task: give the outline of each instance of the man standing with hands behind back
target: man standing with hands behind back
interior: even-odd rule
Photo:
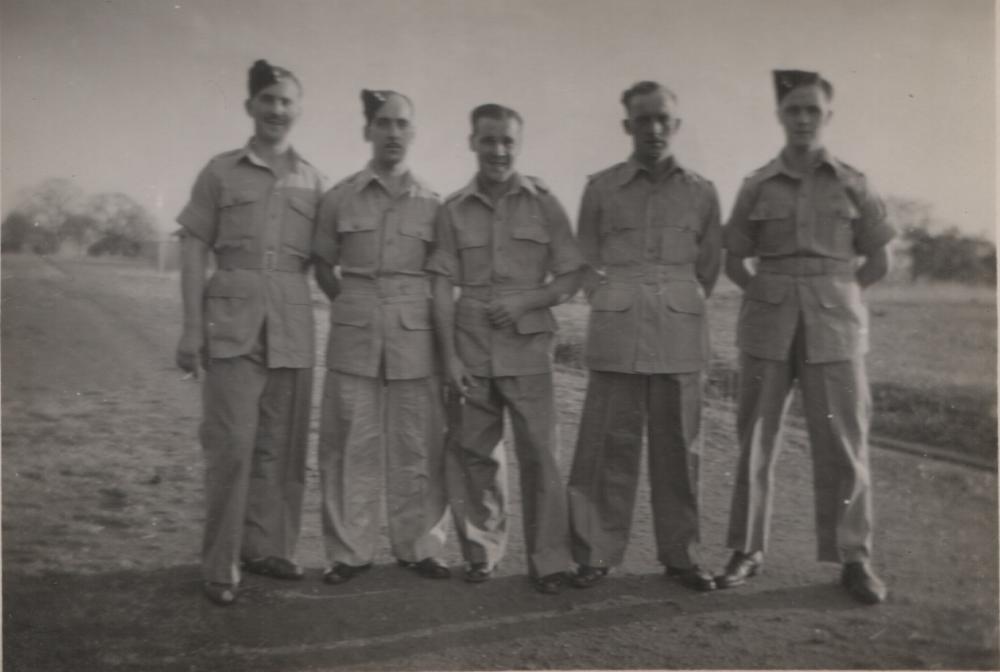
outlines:
[[[181,277],[185,327],[176,355],[178,367],[196,374],[200,359],[205,365],[201,440],[205,455],[207,512],[202,554],[205,597],[222,606],[236,602],[241,566],[246,571],[280,579],[301,579],[304,573],[292,560],[299,532],[306,459],[314,350],[314,322],[306,272],[310,257],[317,205],[324,188],[322,175],[292,149],[287,136],[301,113],[302,86],[292,72],[258,59],[250,70],[245,110],[254,122],[254,135],[244,148],[215,156],[197,177],[190,200],[176,220],[183,227]],[[215,253],[217,270],[206,284],[209,250]]]
[[[736,335],[741,354],[737,431],[740,452],[727,541],[733,553],[724,574],[716,579],[720,588],[738,586],[760,571],[768,536],[774,468],[780,442],[782,422],[792,384],[799,381],[812,453],[819,561],[842,563],[841,583],[854,598],[869,605],[885,600],[887,589],[870,567],[873,525],[867,439],[871,405],[865,363],[868,315],[860,291],[881,279],[889,269],[888,244],[895,231],[886,221],[884,205],[861,172],[833,157],[823,146],[822,133],[832,117],[833,86],[814,71],[774,71],[778,118],[787,139],[781,154],[744,181],[725,231],[726,273],[745,292]],[[754,274],[744,264],[747,258],[758,259]]]
[[[642,454],[643,429],[648,435],[649,476],[658,558],[666,567],[666,576],[700,592],[714,589],[713,576],[698,564],[699,519],[698,504],[702,371],[709,358],[705,300],[714,287],[721,264],[721,236],[718,200],[714,184],[677,162],[670,144],[681,125],[676,94],[659,83],[643,80],[624,92],[622,100],[627,116],[622,125],[632,141],[632,157],[592,177],[582,199],[578,237],[588,268],[584,286],[591,306],[585,354],[589,377],[576,451],[568,485],[573,555],[578,567],[572,581],[579,588],[591,587],[622,561],[630,530]]]

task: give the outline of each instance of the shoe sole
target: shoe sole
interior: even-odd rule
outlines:
[[[745,575],[745,577],[735,580],[730,581],[725,579],[725,575],[715,577],[715,586],[719,589],[724,589],[738,587],[746,584],[750,580],[748,579],[758,576],[761,572],[761,567],[756,567]]]

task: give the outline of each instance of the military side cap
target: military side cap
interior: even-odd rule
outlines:
[[[273,66],[263,59],[258,59],[249,70],[248,87],[249,94],[251,98],[263,89],[277,83],[282,79],[289,78],[297,82],[299,82],[292,72],[284,68],[277,66]]]
[[[779,103],[792,90],[800,86],[821,85],[824,81],[820,74],[816,72],[797,70],[774,70],[773,74],[776,97]]]

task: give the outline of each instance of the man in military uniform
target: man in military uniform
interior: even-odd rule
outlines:
[[[447,198],[438,219],[436,249],[427,268],[434,274],[434,302],[440,345],[451,384],[465,396],[457,439],[462,487],[450,493],[470,582],[486,581],[503,555],[507,535],[506,487],[497,446],[502,437],[504,409],[510,416],[520,473],[528,565],[537,589],[544,593],[558,593],[569,563],[565,493],[555,459],[556,429],[551,354],[556,323],[549,307],[569,299],[578,288],[578,270],[582,262],[564,209],[541,181],[514,171],[521,145],[523,121],[515,110],[488,103],[472,110],[470,147],[478,158],[478,173],[469,185]],[[462,288],[457,304],[453,298],[453,285]]]
[[[727,275],[744,291],[737,336],[742,358],[737,427],[740,452],[727,544],[734,552],[718,584],[723,588],[742,584],[760,570],[767,544],[773,478],[784,413],[793,381],[799,381],[812,452],[819,561],[842,563],[841,582],[854,598],[869,604],[883,601],[887,590],[870,566],[873,527],[867,438],[871,404],[863,357],[867,350],[867,311],[860,292],[886,275],[889,265],[887,246],[895,232],[886,221],[883,204],[862,173],[834,157],[824,147],[821,136],[832,115],[833,86],[815,72],[775,71],[774,78],[778,103],[777,115],[787,139],[781,155],[745,179],[724,233]],[[756,257],[755,273],[744,261]]]
[[[643,430],[648,433],[649,476],[658,558],[666,567],[666,575],[695,590],[713,590],[713,576],[699,566],[695,547],[699,539],[698,494],[703,369],[709,358],[705,301],[717,279],[721,262],[721,230],[718,199],[713,184],[676,161],[670,144],[681,125],[675,93],[655,82],[643,81],[626,90],[621,98],[627,115],[623,125],[633,144],[631,158],[593,176],[584,190],[577,236],[589,269],[584,285],[591,307],[585,355],[590,374],[577,445],[568,487],[573,555],[578,567],[572,581],[578,587],[591,587],[622,561],[629,535],[640,468]]]
[[[364,90],[362,96],[365,117],[364,138],[371,144],[372,158],[366,168],[339,183],[323,198],[314,246],[317,282],[332,301],[319,446],[324,539],[330,566],[323,576],[326,583],[342,584],[371,566],[379,533],[382,489],[385,483],[390,543],[397,561],[425,578],[449,578],[450,570],[439,560],[445,536],[443,525],[447,502],[444,484],[442,395],[430,314],[430,286],[424,268],[433,238],[440,198],[408,169],[405,158],[415,135],[413,103],[398,92]]]
[[[200,359],[206,370],[203,393],[204,415],[200,433],[206,461],[207,514],[202,555],[205,596],[219,605],[236,601],[241,559],[244,570],[281,579],[302,579],[303,572],[292,560],[300,526],[314,354],[314,325],[306,272],[310,256],[317,204],[323,189],[323,177],[291,148],[287,135],[301,113],[302,86],[291,72],[259,60],[250,69],[246,111],[254,122],[254,135],[244,148],[215,156],[197,177],[189,202],[178,217],[182,233],[182,289],[185,328],[176,355],[178,367],[197,375]],[[214,252],[217,269],[206,284],[209,251]]]

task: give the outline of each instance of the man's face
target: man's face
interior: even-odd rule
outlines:
[[[634,154],[637,160],[644,163],[654,163],[670,154],[670,141],[679,129],[681,121],[677,114],[677,107],[675,102],[661,91],[654,91],[649,93],[633,96],[628,102],[628,117],[623,123],[626,133],[632,137]]]
[[[799,86],[786,94],[779,104],[778,117],[786,136],[786,146],[810,149],[819,148],[822,142],[822,131],[833,115],[830,103],[822,89],[817,85]]]
[[[284,140],[301,113],[301,91],[296,81],[285,78],[259,91],[245,103],[246,112],[254,121],[255,136],[263,141],[274,143]]]
[[[371,143],[373,158],[377,164],[389,166],[400,164],[406,157],[407,151],[415,135],[415,129],[413,123],[413,111],[408,101],[400,95],[391,95],[379,109],[372,120],[365,128],[364,135],[366,140]]]
[[[470,138],[470,148],[477,155],[479,175],[488,180],[496,182],[506,182],[514,172],[516,159],[521,149],[521,124],[515,119],[502,120],[485,117],[477,120],[474,131]]]

